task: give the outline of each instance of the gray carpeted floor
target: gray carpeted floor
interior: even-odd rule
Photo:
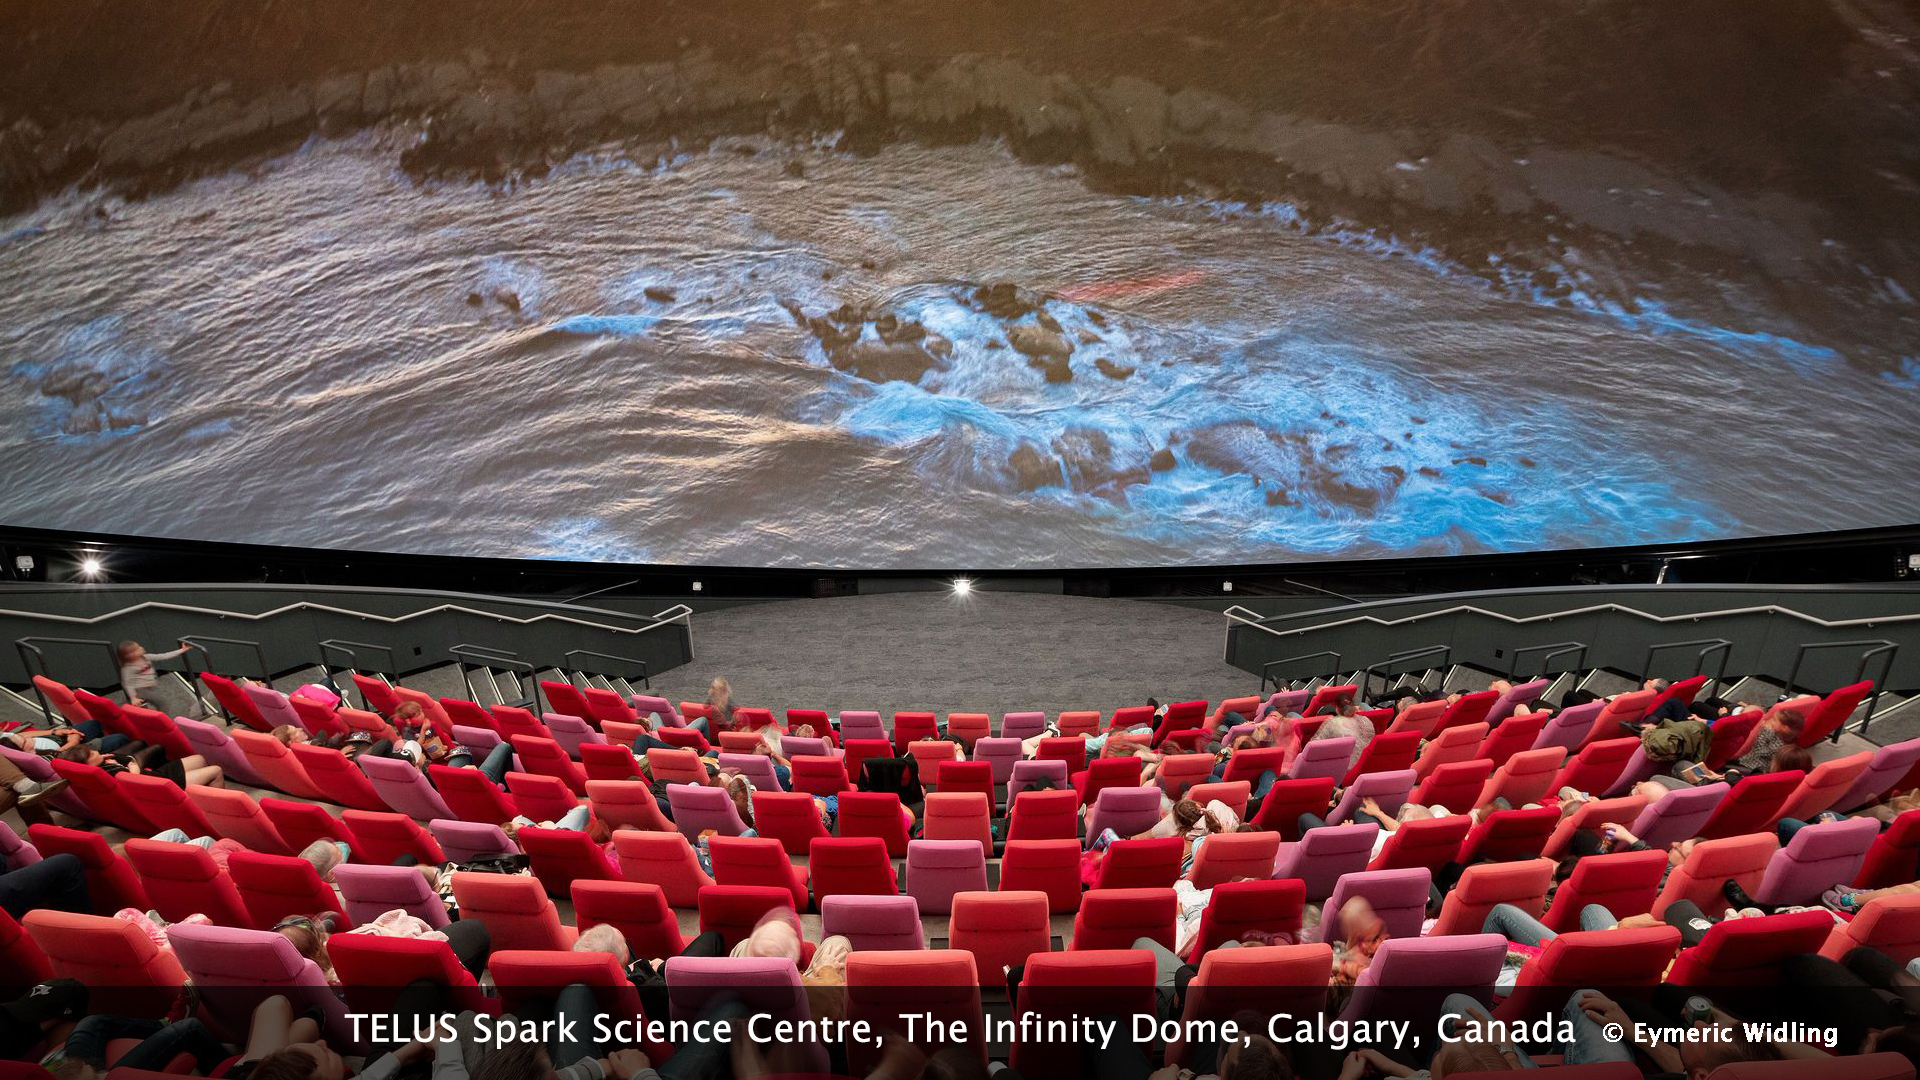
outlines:
[[[671,700],[704,701],[710,678],[724,675],[733,686],[736,703],[774,708],[872,709],[889,716],[899,710],[1008,712],[1026,710],[1098,709],[1104,712],[1153,697],[1163,702],[1197,698],[1212,701],[1255,693],[1259,679],[1222,662],[1225,622],[1218,613],[1150,602],[1038,594],[977,592],[966,598],[942,592],[889,594],[757,604],[700,615],[694,619],[695,662],[655,678],[655,689]]]

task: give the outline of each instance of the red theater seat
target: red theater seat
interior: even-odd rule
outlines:
[[[938,1040],[925,1033],[918,1042],[923,1053],[934,1054],[958,1046],[984,1070],[987,1064],[982,1034],[980,995],[973,956],[950,948],[946,950],[897,952],[857,951],[848,959],[845,974],[846,1020],[856,1023],[865,1022],[877,1030],[905,1031],[907,1017],[928,1018],[938,1024],[965,1024],[966,1041]],[[849,1066],[858,1075],[868,1075],[879,1063],[881,1050],[867,1042],[847,1040]],[[930,1031],[923,1018],[921,1032]]]
[[[462,919],[478,919],[487,927],[496,958],[500,950],[525,949],[564,951],[570,949],[576,936],[576,929],[563,924],[553,903],[547,897],[539,881],[531,877],[455,871],[452,883],[455,900]]]
[[[224,677],[210,672],[202,672],[198,676],[228,716],[256,732],[267,732],[271,726],[239,685]],[[356,686],[360,682],[356,676]]]
[[[1779,966],[1787,957],[1818,952],[1832,931],[1833,919],[1824,909],[1718,922],[1708,930],[1699,943],[1681,951],[1666,975],[1666,982],[1677,987],[1714,987],[1727,996],[1744,1001],[1749,994],[1755,998],[1770,998],[1769,991],[1778,984]]]
[[[366,1012],[393,1010],[400,989],[416,981],[425,981],[448,987],[456,1007],[490,1015],[497,1011],[497,1003],[483,996],[472,975],[459,963],[446,941],[347,934],[328,940],[328,953],[351,1010]]]
[[[1587,905],[1599,905],[1619,919],[1647,913],[1651,910],[1667,866],[1667,854],[1659,851],[1627,851],[1612,854],[1588,856],[1579,860],[1571,873],[1555,892],[1552,904],[1542,921],[1557,934],[1578,930],[1580,913]]]
[[[1912,810],[1901,814],[1878,836],[1869,848],[1864,862],[1852,885],[1857,888],[1868,889],[1885,888],[1915,880],[1916,865],[1920,865],[1920,810]]]
[[[76,797],[85,807],[88,820],[117,827],[141,836],[157,831],[136,805],[122,790],[111,775],[96,767],[85,763],[54,758],[49,764],[58,776],[69,781],[68,797]]]
[[[691,908],[696,905],[700,889],[714,885],[712,878],[701,867],[687,839],[678,832],[642,832],[624,830],[613,833],[612,840],[624,880],[659,884],[673,907]]]
[[[1469,866],[1444,901],[1441,912],[1426,936],[1432,938],[1454,935],[1476,935],[1482,932],[1488,911],[1497,904],[1511,904],[1538,918],[1544,910],[1546,890],[1552,879],[1555,865],[1551,860],[1537,859],[1523,862],[1492,863]]]
[[[1611,789],[1620,778],[1623,770],[1641,744],[1638,738],[1629,737],[1589,742],[1571,759],[1566,762],[1549,786],[1548,791],[1557,791],[1566,787],[1589,793],[1602,793]]]
[[[62,853],[73,855],[81,862],[87,882],[89,900],[95,914],[110,915],[123,908],[131,907],[143,911],[151,906],[140,878],[122,857],[114,853],[104,837],[94,833],[46,824],[29,825],[28,840],[45,859]]]
[[[1048,895],[1034,890],[993,892],[963,892],[953,895],[948,944],[973,955],[979,986],[1004,986],[1004,968],[1022,965],[1035,953],[1048,953],[1051,948]]]
[[[1119,949],[1115,950],[1082,950],[1067,954],[1039,954],[1028,959],[1015,1001],[1015,1014],[1032,1014],[1043,1026],[1048,1019],[1113,1015],[1154,1014],[1156,969],[1153,954],[1144,950]],[[1072,1080],[1084,1076],[1082,1047],[1077,1043],[1043,1039],[1013,1043],[1009,1065],[1022,1076]]]
[[[1093,889],[1110,889],[1171,888],[1180,875],[1184,843],[1179,837],[1167,838],[1122,840],[1109,844],[1100,863]],[[1221,838],[1216,837],[1205,846],[1210,847]]]
[[[485,824],[502,825],[512,820],[519,808],[504,792],[476,768],[460,768],[442,765],[430,765],[427,771],[428,776],[446,806],[460,820]]]
[[[288,915],[314,917],[331,912],[339,916],[338,931],[353,929],[354,921],[331,886],[322,881],[311,863],[300,857],[268,855],[250,852],[236,852],[229,859],[228,870],[250,920],[246,925],[254,929],[268,930]]]
[[[121,1015],[152,1018],[165,1018],[175,1003],[187,977],[172,953],[159,948],[145,931],[129,920],[38,909],[29,911],[21,921],[25,931],[46,958],[56,977],[76,979],[93,987],[114,987],[114,1009]]]
[[[584,770],[570,758],[557,742],[551,739],[540,739],[517,734],[509,739],[524,771],[552,777],[563,782],[575,797],[584,797],[587,776]]]
[[[574,882],[571,889],[576,928],[581,931],[603,923],[612,925],[620,931],[634,957],[651,959],[677,955],[686,945],[662,887],[649,883],[581,879]]]
[[[1277,781],[1266,796],[1253,820],[1256,827],[1278,833],[1284,841],[1296,841],[1300,838],[1299,818],[1304,813],[1323,818],[1330,813],[1332,793],[1337,783],[1330,776],[1307,779],[1282,779]]]
[[[945,794],[957,794],[976,793],[983,796],[992,807],[996,796],[992,764],[985,761],[956,761],[940,761],[935,768],[935,782],[932,790]]]
[[[1074,839],[1079,835],[1079,799],[1073,791],[1064,789],[1024,791],[1011,799],[1009,815],[1008,841],[1021,840]]]
[[[826,756],[797,756],[790,759],[791,779],[790,784],[793,791],[821,797],[840,794],[853,788],[841,758]]]
[[[211,823],[180,787],[165,779],[155,776],[126,773],[115,778],[121,793],[153,827],[155,832],[177,827],[192,838],[219,835]]]
[[[1081,903],[1080,848],[1077,839],[1042,839],[1038,840],[1009,840],[1002,853],[999,891],[1039,891],[1048,897],[1050,911],[1056,914],[1077,911]]]
[[[989,715],[984,713],[949,713],[947,723],[947,736],[960,738],[967,749],[971,751],[979,739],[991,736],[991,720]],[[819,729],[824,730],[824,724]]]
[[[1387,839],[1379,854],[1369,862],[1369,870],[1423,868],[1434,871],[1449,862],[1457,861],[1458,852],[1474,822],[1465,814],[1454,814],[1443,817],[1403,822]]]
[[[1734,837],[1769,830],[1780,814],[1781,809],[1803,781],[1805,774],[1798,769],[1783,772],[1754,775],[1740,780],[1718,806],[1698,835],[1704,839]]]
[[[1670,871],[1652,909],[1654,916],[1662,916],[1669,905],[1682,900],[1692,901],[1704,911],[1715,912],[1725,911],[1726,902],[1722,889],[1727,880],[1737,881],[1749,894],[1756,891],[1778,846],[1777,838],[1770,832],[1721,838],[1697,844],[1681,864]]]
[[[1246,1009],[1264,1016],[1318,1016],[1324,1007],[1333,959],[1330,945],[1314,943],[1205,952],[1200,960],[1197,973],[1188,984],[1179,1030],[1185,1031],[1198,1021],[1223,1021]],[[1169,1065],[1187,1065],[1191,1047],[1183,1038],[1176,1038],[1167,1046],[1166,1059]]]
[[[807,908],[807,884],[809,868],[796,867],[788,859],[779,842],[770,838],[712,836],[707,843],[715,883],[726,886],[763,886],[788,888],[796,911]]]
[[[1112,889],[1089,892],[1083,898],[1075,919],[1070,950],[1079,951],[1125,948],[1140,938],[1150,938],[1171,950],[1175,945],[1176,894],[1172,888],[1160,889]]]
[[[352,847],[360,861],[377,865],[394,865],[402,855],[411,855],[420,863],[437,866],[446,861],[442,851],[430,835],[406,815],[348,810],[341,815],[342,824],[356,837]]]
[[[1363,750],[1360,760],[1350,769],[1341,782],[1342,787],[1351,786],[1360,776],[1370,773],[1392,772],[1412,768],[1420,748],[1421,738],[1414,732],[1377,735]]]
[[[1532,748],[1549,718],[1543,712],[1511,717],[1489,733],[1473,757],[1487,760],[1496,768],[1504,764],[1514,755]]]
[[[1523,1021],[1559,1013],[1573,994],[1584,988],[1603,986],[1610,992],[1626,992],[1656,986],[1681,942],[1680,930],[1666,925],[1645,928],[1563,933],[1545,945],[1540,954],[1522,967],[1511,993],[1493,1014],[1500,1020]]]
[[[1497,811],[1488,815],[1468,833],[1462,844],[1458,860],[1466,864],[1484,861],[1504,861],[1539,858],[1559,820],[1559,811],[1551,806],[1538,808]]]
[[[1236,941],[1249,932],[1299,936],[1306,895],[1305,884],[1297,879],[1226,882],[1215,886],[1211,901],[1203,911],[1195,945],[1187,960],[1193,962],[1222,943]]]
[[[516,832],[516,840],[529,859],[531,871],[551,897],[562,898],[570,896],[576,881],[615,881],[621,879],[604,856],[602,848],[585,833],[571,830],[524,827]]]
[[[550,775],[520,772],[509,772],[504,776],[510,797],[521,815],[535,821],[556,822],[575,809],[580,803],[571,789],[561,778]]]
[[[747,938],[753,929],[769,911],[784,910],[791,913],[795,911],[793,891],[785,887],[711,885],[700,890],[697,900],[699,915],[699,933],[718,932],[729,950]]]
[[[1211,836],[1196,851],[1187,878],[1197,889],[1206,889],[1242,878],[1267,879],[1273,877],[1281,836],[1278,832],[1229,833]]]
[[[675,831],[674,825],[663,816],[649,785],[642,780],[589,780],[587,784],[588,801],[593,817],[612,829],[637,829],[660,832]]]
[[[1440,766],[1427,776],[1408,798],[1409,802],[1430,807],[1439,806],[1454,814],[1468,813],[1479,805],[1476,800],[1486,784],[1493,769],[1492,761],[1482,759]]]
[[[579,748],[582,767],[589,780],[625,781],[642,777],[642,771],[631,750],[625,745],[584,743]]]
[[[899,894],[898,882],[884,841],[876,837],[818,838],[812,841],[807,872],[811,877],[816,902],[837,895],[873,895],[890,896]]]
[[[922,739],[935,739],[939,737],[935,715],[929,712],[899,712],[894,715],[892,741],[896,756],[907,756],[909,744]]]
[[[282,835],[263,810],[262,804],[258,804],[244,792],[229,789],[190,785],[187,790],[188,797],[215,828],[217,836],[234,840],[253,850],[265,853],[288,855],[296,853],[288,838]],[[269,799],[265,802],[282,802]]]
[[[909,838],[904,810],[897,795],[890,792],[860,792],[848,791],[839,796],[836,826],[838,834],[843,838],[878,837],[884,841],[889,858],[904,858]]]
[[[801,793],[755,791],[752,796],[755,832],[760,835],[777,841],[789,856],[806,855],[813,839],[832,835],[826,830],[812,795]]]
[[[171,923],[202,913],[217,925],[245,928],[252,926],[251,916],[233,880],[219,868],[207,851],[193,845],[160,842],[132,837],[123,847],[127,860],[139,871],[148,903],[139,906],[142,911],[150,907]]]
[[[385,812],[391,809],[375,790],[362,772],[338,750],[307,744],[290,744],[289,751],[315,786],[326,793],[325,801],[336,805],[377,812]]]

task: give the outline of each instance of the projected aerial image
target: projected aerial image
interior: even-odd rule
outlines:
[[[634,2],[233,5],[179,3],[15,4],[0,19],[0,523],[23,527],[413,553],[753,566],[1042,568],[1264,562],[1585,548],[1907,523],[1919,454],[1920,26],[1887,26],[1899,9],[1835,4],[1174,2],[1109,4]]]

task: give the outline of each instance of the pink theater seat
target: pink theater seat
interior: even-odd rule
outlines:
[[[339,750],[307,744],[295,743],[288,749],[313,784],[327,793],[326,801],[342,806],[385,813],[390,808],[362,771]]]
[[[268,686],[250,682],[240,689],[252,703],[255,709],[268,725],[269,729],[288,725],[304,729],[305,725],[302,717],[285,694]]]
[[[1000,737],[1019,741],[1023,741],[1041,733],[1046,729],[1045,713],[1028,711],[1003,713]]]
[[[578,807],[579,801],[563,780],[551,775],[509,771],[504,777],[510,797],[521,815],[535,821],[556,822]]]
[[[315,917],[331,912],[341,916],[339,930],[351,930],[356,922],[330,886],[322,881],[311,863],[300,857],[268,855],[251,852],[235,852],[228,861],[228,871],[250,918],[247,925],[254,929],[270,929],[287,916]]]
[[[1857,754],[1825,762],[1811,770],[1778,810],[1776,820],[1785,818],[1806,821],[1831,808],[1850,790],[1855,780],[1869,767],[1874,755],[1864,751]]]
[[[1620,798],[1592,799],[1582,803],[1570,814],[1560,819],[1541,854],[1545,857],[1559,859],[1566,853],[1576,834],[1584,832],[1593,835],[1596,840],[1603,839],[1599,831],[1609,822],[1625,826],[1637,820],[1648,804],[1645,796],[1629,795]]]
[[[1552,860],[1537,859],[1523,862],[1493,863],[1468,866],[1453,889],[1448,894],[1434,925],[1428,929],[1428,937],[1479,935],[1485,924],[1487,912],[1497,904],[1511,904],[1538,918],[1544,911],[1546,891],[1556,867]]]
[[[897,895],[900,890],[885,842],[877,837],[816,838],[811,844],[807,871],[811,878],[816,903],[834,895]]]
[[[1162,794],[1158,786],[1149,785],[1137,787],[1115,787],[1104,790],[1093,804],[1085,819],[1088,836],[1096,836],[1106,829],[1111,829],[1122,838],[1136,836],[1153,828],[1160,821]]]
[[[1535,750],[1563,747],[1571,754],[1584,744],[1594,729],[1594,720],[1606,709],[1607,701],[1596,700],[1568,708],[1547,719],[1530,747]]]
[[[1013,765],[1006,785],[1009,806],[1016,796],[1043,778],[1052,782],[1056,791],[1066,789],[1070,782],[1067,762],[1057,760],[1041,761],[1031,760],[1018,760]]]
[[[836,826],[839,836],[845,838],[873,836],[883,840],[889,858],[904,858],[908,844],[907,815],[896,794],[889,792],[850,792],[842,793],[838,801],[839,810]]]
[[[654,958],[676,955],[686,946],[677,919],[661,886],[650,883],[582,879],[574,881],[571,892],[577,929],[583,932],[596,924],[610,924],[619,930],[633,957]]]
[[[1127,948],[1038,954],[1029,958],[1014,1004],[1015,1015],[1033,1014],[1037,1022],[1081,1016],[1154,1014],[1156,969],[1152,952]],[[1022,1076],[1076,1080],[1084,1075],[1082,1047],[1076,1043],[1039,1039],[1012,1044],[1009,1065]]]
[[[1808,825],[1795,832],[1786,845],[1775,852],[1753,896],[1760,903],[1768,906],[1817,905],[1824,891],[1853,881],[1864,863],[1867,852],[1879,835],[1879,822],[1870,818],[1856,818]]]
[[[1113,889],[1090,892],[1084,896],[1074,922],[1070,951],[1080,952],[1128,947],[1139,938],[1150,938],[1169,949],[1174,948],[1177,899],[1173,888],[1161,889]]]
[[[1721,888],[1726,881],[1734,880],[1751,895],[1757,889],[1779,844],[1773,833],[1759,833],[1704,841],[1696,845],[1681,864],[1670,871],[1652,910],[1656,917],[1663,916],[1669,906],[1681,900],[1691,901],[1706,911],[1723,911],[1727,904]]]
[[[352,848],[359,861],[376,865],[394,865],[403,854],[412,856],[420,863],[437,866],[446,861],[444,854],[431,836],[406,815],[394,813],[375,813],[350,809],[343,812],[340,820],[355,838]]]
[[[854,951],[880,950],[885,951],[922,950],[926,948],[918,904],[913,896],[848,895],[827,896],[820,904],[821,936],[843,935],[848,938]]]
[[[1648,913],[1654,903],[1667,867],[1665,852],[1650,851],[1625,851],[1582,858],[1576,863],[1572,872],[1556,891],[1551,905],[1542,921],[1557,933],[1580,930],[1580,912],[1588,905],[1599,905],[1619,919]]]
[[[695,907],[701,888],[714,885],[712,878],[701,866],[688,840],[677,832],[642,832],[624,830],[613,833],[612,840],[624,880],[657,883],[667,895],[669,904],[678,908]]]
[[[1330,824],[1345,824],[1360,810],[1364,800],[1372,798],[1386,814],[1397,815],[1416,783],[1416,777],[1411,767],[1398,770],[1368,773],[1350,782],[1340,801],[1326,820]]]
[[[606,858],[601,847],[585,833],[571,830],[527,827],[519,829],[515,837],[529,860],[532,873],[552,898],[570,897],[575,881],[617,881],[620,876]]]
[[[1515,685],[1498,697],[1489,707],[1483,721],[1491,727],[1497,727],[1511,717],[1522,706],[1532,706],[1550,686],[1553,680],[1546,678],[1539,678],[1531,681]]]
[[[569,759],[581,760],[583,746],[608,746],[608,738],[582,718],[561,714],[545,714],[543,718],[551,739]]]
[[[1178,1031],[1194,1030],[1197,1023],[1226,1021],[1245,1009],[1266,1016],[1318,1016],[1324,1007],[1333,961],[1332,949],[1326,944],[1312,943],[1261,948],[1210,951],[1201,956],[1197,973],[1188,984]],[[1178,1036],[1167,1045],[1165,1057],[1168,1065],[1187,1066],[1192,1046]]]
[[[674,783],[666,788],[673,821],[679,832],[691,841],[696,840],[702,831],[713,830],[721,837],[737,837],[748,829],[746,824],[741,820],[730,795],[725,788],[696,786]],[[842,805],[844,813],[845,800],[843,796]]]
[[[834,756],[834,749],[830,741],[823,737],[806,737],[784,734],[780,738],[780,752],[790,760],[799,756],[828,757]]]
[[[1288,779],[1306,779],[1331,778],[1338,782],[1349,770],[1349,763],[1356,740],[1350,737],[1323,739],[1308,743],[1292,761],[1285,774]],[[1234,778],[1230,767],[1226,778]]]
[[[37,849],[10,826],[0,826],[0,862],[10,870],[15,870],[40,862],[43,858]]]
[[[807,910],[807,882],[810,867],[799,867],[791,863],[777,841],[770,838],[713,836],[708,840],[708,848],[714,882],[724,886],[748,886],[781,887],[789,890],[796,910]]]
[[[297,852],[252,797],[241,791],[190,784],[186,794],[215,830],[216,836],[237,841],[249,849],[269,854],[290,855]]]
[[[31,910],[20,920],[24,930],[45,957],[55,977],[75,979],[91,986],[114,987],[114,1010],[124,1015],[157,1019],[166,1017],[176,1002],[186,977],[174,954],[158,947],[147,932],[131,921],[109,917],[77,914],[42,908]]]
[[[270,786],[253,768],[244,753],[225,731],[210,723],[184,718],[175,718],[175,725],[181,733],[193,746],[193,752],[206,758],[209,763],[220,766],[229,781],[255,787]]]
[[[1401,870],[1366,871],[1346,874],[1340,878],[1323,908],[1323,918],[1315,940],[1329,943],[1347,940],[1349,929],[1339,923],[1338,915],[1350,899],[1365,900],[1384,924],[1390,937],[1407,938],[1420,936],[1432,882],[1432,874],[1424,868]]]
[[[1203,911],[1193,950],[1186,959],[1190,962],[1227,941],[1237,941],[1249,933],[1300,935],[1305,898],[1304,885],[1296,879],[1231,881],[1215,886],[1211,901]]]
[[[745,777],[757,791],[782,792],[787,790],[774,771],[772,759],[764,755],[753,753],[723,753],[718,758],[719,768],[724,772],[736,772]]]
[[[416,867],[345,864],[335,868],[334,878],[345,907],[345,913],[353,923],[366,923],[389,911],[402,910],[436,929],[446,925],[449,919],[445,904],[434,890],[429,887]]]
[[[588,780],[588,803],[594,817],[611,829],[629,828],[660,832],[674,832],[676,828],[660,811],[649,784],[640,780]]]
[[[949,932],[949,946],[973,955],[979,986],[1005,986],[1004,969],[1024,965],[1033,954],[1049,952],[1051,945],[1048,896],[1042,892],[1027,890],[995,892],[964,892],[953,895]]]
[[[584,797],[586,774],[566,753],[554,739],[540,739],[522,735],[514,735],[509,740],[526,772],[553,777],[563,782],[576,797]]]
[[[172,828],[180,829],[190,837],[213,836],[217,834],[211,823],[181,788],[170,781],[156,776],[124,773],[115,778],[121,793],[153,827],[156,832]]]
[[[254,771],[272,787],[288,795],[300,798],[328,801],[327,796],[307,773],[298,759],[293,756],[288,746],[272,736],[257,732],[232,729],[229,734],[245,755]]]
[[[726,948],[731,949],[747,938],[756,925],[771,911],[784,911],[797,924],[792,891],[784,887],[711,885],[700,889],[697,900],[699,933],[718,932]],[[810,945],[803,942],[803,962]]]
[[[1484,861],[1506,861],[1539,858],[1558,823],[1559,811],[1552,807],[1536,807],[1531,809],[1497,811],[1488,815],[1468,833],[1462,844],[1458,860],[1467,864]]]
[[[342,1048],[357,1047],[343,1001],[335,994],[324,972],[314,962],[301,955],[287,937],[273,931],[179,923],[168,928],[169,943],[184,972],[195,983],[200,1015],[218,1035],[243,1041],[263,987],[288,997],[296,1014],[316,1007],[324,1018],[321,1028],[325,1039]]]
[[[680,728],[686,726],[687,720],[667,699],[656,696],[636,694],[630,700],[637,717],[642,720],[652,717],[657,718],[656,727]]]
[[[1365,870],[1372,857],[1373,838],[1379,831],[1379,825],[1366,823],[1324,827],[1307,831],[1300,841],[1280,846],[1272,876],[1276,878],[1297,878],[1304,882],[1309,900],[1323,900],[1330,894],[1341,875]]]
[[[1670,925],[1641,928],[1565,932],[1545,945],[1539,955],[1524,965],[1510,994],[1493,1015],[1499,1020],[1522,1021],[1558,1014],[1578,990],[1599,986],[1627,993],[1656,986],[1680,944],[1681,932]]]
[[[462,863],[489,857],[520,854],[519,849],[498,825],[443,819],[435,819],[429,823],[429,832],[449,860]]]
[[[455,901],[463,919],[478,919],[487,926],[493,949],[570,949],[576,936],[575,929],[562,923],[555,907],[538,881],[532,877],[455,871],[452,882]]]
[[[1339,1018],[1346,1021],[1419,1018],[1430,1023],[1442,998],[1449,993],[1465,993],[1485,999],[1503,964],[1509,942],[1501,935],[1477,933],[1388,940],[1378,948],[1371,963],[1362,971]],[[1420,990],[1431,990],[1431,999],[1426,1001]]]
[[[518,812],[518,807],[504,792],[476,768],[463,768],[441,765],[430,765],[426,773],[439,798],[451,813],[443,816],[471,822],[499,825],[511,821]]]
[[[804,755],[790,758],[791,786],[793,792],[823,797],[836,795],[852,789],[843,760],[837,757]]]
[[[379,797],[388,807],[417,821],[457,817],[417,767],[403,758],[391,758],[362,755],[356,762]]]
[[[250,927],[252,920],[234,881],[214,861],[207,851],[195,845],[130,838],[122,848],[126,858],[140,874],[149,906],[169,922],[203,914],[220,926]]]
[[[127,906],[145,911],[150,905],[141,881],[127,861],[112,851],[105,838],[95,833],[40,823],[29,825],[28,838],[44,859],[63,853],[75,856],[82,864],[87,882],[89,899],[94,913],[107,916]]]
[[[1801,770],[1748,776],[1737,783],[1700,830],[1700,838],[1711,839],[1740,836],[1770,829],[1788,800],[1806,777]]]
[[[906,862],[906,892],[917,900],[919,909],[929,914],[944,914],[949,912],[953,895],[967,891],[984,891],[987,887],[987,873],[985,853],[978,844],[968,840],[921,839],[910,842]]]
[[[1244,878],[1264,879],[1272,878],[1281,843],[1280,833],[1259,831],[1247,833],[1229,833],[1210,836],[1197,849],[1186,879],[1199,889],[1207,889],[1226,882]],[[1180,860],[1176,857],[1176,868]]]
[[[1895,786],[1920,762],[1920,737],[1878,748],[1873,754],[1868,767],[1859,774],[1851,788],[1835,801],[1831,808],[1843,812],[1849,812],[1875,803],[1893,791]]]
[[[1630,826],[1630,832],[1652,848],[1667,849],[1685,840],[1695,838],[1731,788],[1725,782],[1718,782],[1694,788],[1674,790],[1646,807]]]
[[[1109,845],[1100,861],[1093,889],[1129,888],[1171,888],[1180,875],[1184,843],[1179,837],[1114,841]]]
[[[716,996],[727,995],[739,999],[751,1012],[768,1016],[773,1023],[811,1019],[809,1003],[795,964],[786,958],[733,957],[676,957],[668,958],[666,965],[670,1020],[690,1022],[697,1018]],[[825,1048],[815,1045],[787,1043],[809,1053],[809,1058],[797,1071],[808,1075],[827,1073]]]
[[[1037,840],[1009,840],[1002,853],[999,891],[1039,891],[1048,896],[1051,912],[1058,913],[1078,911],[1082,896],[1079,841],[1073,839],[1041,839]]]
[[[1468,815],[1449,815],[1445,817],[1403,822],[1387,839],[1380,851],[1368,864],[1368,870],[1425,868],[1431,871],[1457,859],[1461,845],[1473,824]]]
[[[839,715],[839,729],[843,744],[850,740],[882,740],[891,741],[887,735],[878,713],[869,711],[846,711]]]
[[[1555,747],[1517,753],[1494,772],[1475,800],[1475,806],[1483,806],[1503,797],[1514,808],[1538,802],[1546,796],[1568,753],[1565,747]]]
[[[1427,776],[1410,796],[1408,801],[1430,807],[1441,807],[1455,814],[1466,814],[1481,805],[1476,801],[1488,782],[1494,768],[1493,763],[1484,757],[1473,760],[1440,766]]]

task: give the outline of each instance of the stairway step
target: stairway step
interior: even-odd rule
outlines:
[[[1604,669],[1594,669],[1579,681],[1577,688],[1591,692],[1600,697],[1610,697],[1617,694],[1632,692],[1641,688],[1640,682]]]
[[[1722,697],[1733,702],[1746,702],[1764,707],[1768,707],[1777,702],[1784,691],[1783,685],[1757,676],[1747,676],[1736,680]]]

